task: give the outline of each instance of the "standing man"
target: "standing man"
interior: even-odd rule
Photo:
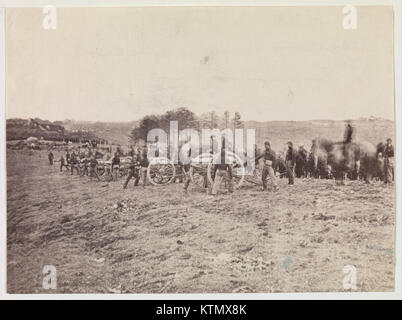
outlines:
[[[66,149],[65,158],[66,164],[65,166],[67,170],[69,170],[69,166],[71,166],[71,156],[68,150],[69,149]]]
[[[191,177],[193,173],[193,169],[190,163],[190,162],[186,164],[183,164],[183,170],[185,173],[184,186],[184,190],[187,191],[190,183],[191,181]],[[190,160],[191,154],[191,148],[189,148],[188,153],[188,157]]]
[[[288,146],[285,159],[286,163],[287,173],[289,180],[288,184],[291,185],[295,184],[294,183],[294,178],[295,172],[294,174],[295,162],[295,154],[293,150],[293,144],[290,140],[287,144]]]
[[[142,150],[144,151],[141,153],[139,161],[140,163],[141,168],[140,169],[140,177],[142,181],[144,188],[146,185],[147,175],[147,171],[149,163],[147,156],[146,150]],[[137,183],[138,185],[138,182]]]
[[[384,150],[384,155],[383,153],[384,159],[384,181],[387,185],[387,183],[392,183],[394,176],[394,147],[393,147],[391,138],[388,138]]]
[[[111,168],[113,180],[117,181],[118,172],[120,167],[120,157],[118,153],[116,151],[112,160]]]
[[[88,162],[89,162],[87,157],[85,156],[82,160],[82,167],[81,174],[82,176],[87,175],[88,175],[89,171],[88,173]]]
[[[228,187],[229,193],[233,193],[233,189],[232,170],[231,164],[225,163],[226,161],[225,150],[224,145],[222,146],[221,155],[220,153],[221,160],[219,164],[215,164],[214,168],[215,174],[215,176],[211,194],[216,195],[219,189],[222,180],[226,181],[228,183]]]
[[[89,161],[89,174],[91,182],[93,177],[97,178],[98,181],[102,181],[101,180],[96,170],[98,164],[98,160],[97,162],[96,158],[94,154]]]
[[[70,157],[71,174],[72,176],[73,174],[74,169],[76,169],[77,173],[78,176],[79,174],[79,169],[77,156],[74,151],[73,151]]]
[[[51,150],[48,155],[49,164],[52,165],[53,165],[53,162],[54,156]]]
[[[62,154],[59,160],[60,162],[60,172],[62,172],[64,166],[65,168],[66,166],[67,171],[68,169],[68,168],[66,164],[65,163],[65,159],[63,155]]]
[[[66,162],[68,166],[70,163],[70,158],[71,156],[68,150],[67,148],[66,152],[65,156],[66,154]]]
[[[271,149],[270,144],[267,140],[264,144],[265,148],[265,150],[262,155],[258,156],[255,161],[257,161],[262,158],[263,158],[264,164],[262,174],[263,191],[267,190],[267,182],[266,180],[269,175],[270,178],[275,191],[279,189],[276,182],[275,174],[273,168],[276,164],[276,156],[275,152]]]
[[[141,164],[140,163],[137,159],[137,155],[133,154],[129,168],[130,170],[126,180],[123,186],[123,189],[126,189],[129,182],[133,177],[135,178],[134,185],[134,186],[138,186],[138,184],[140,177],[139,172],[141,168]]]

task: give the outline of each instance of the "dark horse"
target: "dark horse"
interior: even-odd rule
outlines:
[[[329,165],[332,169],[332,173],[338,183],[344,184],[344,181],[347,176],[352,179],[357,179],[360,167],[360,148],[359,144],[352,142],[347,143],[339,142],[333,142],[329,140],[323,139],[316,139],[317,147],[315,153],[317,158],[317,162],[320,157],[324,159],[326,158],[327,165]]]
[[[385,145],[381,141],[376,147],[368,142],[364,142],[360,144],[361,151],[360,177],[366,181],[366,183],[371,183],[371,180],[374,179],[384,180],[384,163],[383,154]]]

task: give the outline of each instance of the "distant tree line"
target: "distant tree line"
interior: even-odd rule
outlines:
[[[130,134],[130,139],[134,144],[141,140],[145,142],[147,139],[148,132],[153,129],[158,128],[162,129],[169,134],[170,130],[170,121],[178,121],[179,130],[190,128],[197,130],[205,128],[213,129],[216,128],[222,129],[227,128],[234,129],[243,127],[243,123],[239,112],[236,112],[231,120],[229,111],[225,111],[223,115],[219,116],[215,111],[205,113],[199,116],[186,108],[182,107],[176,109],[170,110],[163,114],[159,115],[148,115],[142,118],[137,126],[134,127]]]
[[[53,141],[66,142],[70,141],[79,143],[94,142],[98,144],[103,144],[107,143],[107,140],[97,137],[94,133],[85,131],[69,131],[65,129],[61,122],[53,122],[36,118],[32,119],[8,119],[6,122],[6,130],[7,140],[22,140],[30,137],[34,137],[41,139]]]

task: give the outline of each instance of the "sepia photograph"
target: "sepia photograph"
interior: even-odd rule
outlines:
[[[6,213],[6,289],[8,294],[111,294],[354,293],[396,292],[396,167],[395,79],[394,34],[395,12],[393,5],[273,6],[211,6],[59,7],[50,6],[31,8],[4,8]]]

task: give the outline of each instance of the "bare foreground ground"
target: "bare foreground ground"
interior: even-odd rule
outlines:
[[[332,180],[296,180],[294,187],[289,187],[286,180],[280,180],[280,192],[261,192],[257,186],[245,186],[232,195],[222,194],[212,198],[193,186],[187,197],[182,190],[182,184],[173,184],[163,187],[133,187],[132,181],[126,191],[122,189],[123,182],[90,182],[88,178],[58,172],[58,163],[52,167],[48,165],[46,152],[35,151],[31,157],[27,151],[13,151],[7,150],[7,239],[8,293],[194,293],[343,291],[343,266],[354,265],[357,270],[357,291],[394,291],[394,205],[393,186],[383,186],[380,182],[368,186],[360,182],[349,182],[347,186],[336,186]],[[57,290],[42,289],[43,265],[54,265],[57,269]]]

